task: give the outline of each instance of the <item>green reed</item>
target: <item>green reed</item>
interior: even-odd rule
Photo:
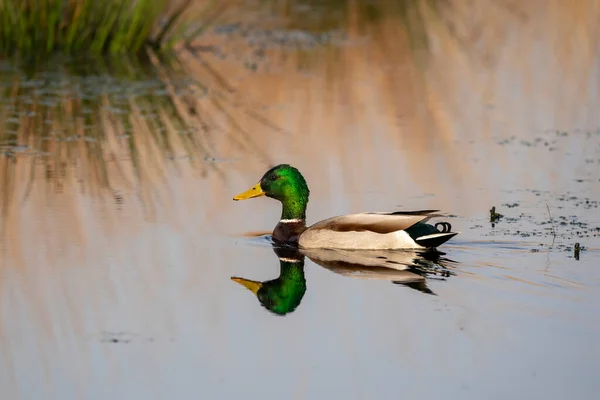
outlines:
[[[97,54],[118,53],[138,53],[147,45],[160,48],[173,43],[168,31],[177,31],[174,27],[184,10],[190,5],[191,1],[184,1],[173,11],[167,13],[168,0],[0,0],[0,54],[7,55],[19,54],[28,55],[59,51],[71,54],[84,52]]]

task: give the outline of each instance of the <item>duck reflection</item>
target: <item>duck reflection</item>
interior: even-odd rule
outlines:
[[[306,282],[304,272],[305,257],[299,252],[297,248],[289,247],[272,247],[279,259],[280,265],[280,275],[275,279],[262,282],[254,281],[239,277],[231,277],[232,280],[242,285],[254,293],[262,305],[271,312],[278,315],[284,315],[294,311],[300,303],[306,291]]]
[[[410,251],[385,251],[381,250],[367,251],[327,249],[300,249],[293,247],[278,247],[273,244],[273,250],[280,260],[280,272],[278,278],[262,282],[239,277],[231,277],[231,279],[245,287],[255,294],[261,305],[274,314],[283,315],[294,311],[299,305],[307,289],[304,271],[305,256],[316,264],[337,274],[354,278],[370,280],[385,280],[414,289],[426,294],[436,295],[427,285],[427,280],[437,279],[444,280],[454,274],[449,268],[453,261],[443,257],[445,253],[437,251],[420,252]]]
[[[448,268],[453,261],[443,257],[444,253],[437,251],[431,251],[420,252],[416,251],[370,250],[315,249],[300,250],[314,262],[324,268],[341,275],[360,279],[373,280],[386,280],[396,284],[400,284],[427,294],[436,294],[427,287],[427,279],[439,279],[444,280],[455,273]]]

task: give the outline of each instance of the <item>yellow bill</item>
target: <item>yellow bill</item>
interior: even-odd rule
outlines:
[[[255,186],[248,190],[235,196],[233,200],[239,201],[237,200],[243,200],[261,196],[264,196],[266,193],[261,189],[260,182],[255,185]]]
[[[231,280],[238,283],[251,291],[256,295],[262,286],[262,282],[253,281],[242,278],[234,277],[232,277]]]

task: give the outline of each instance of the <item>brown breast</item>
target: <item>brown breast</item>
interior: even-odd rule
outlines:
[[[304,220],[301,221],[285,222],[280,221],[275,228],[272,235],[274,241],[278,242],[287,243],[297,243],[299,237],[306,229],[306,225]]]

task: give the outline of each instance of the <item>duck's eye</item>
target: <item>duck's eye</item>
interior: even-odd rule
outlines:
[[[278,179],[279,177],[276,175],[271,175],[269,179],[272,181],[274,181]]]

